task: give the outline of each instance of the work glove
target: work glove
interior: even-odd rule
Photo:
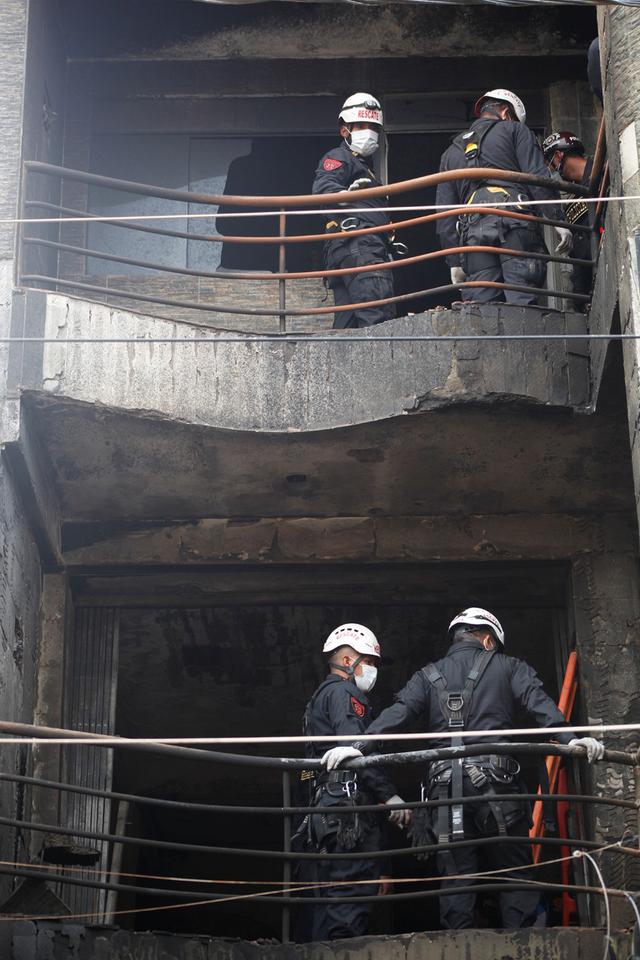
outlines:
[[[373,182],[371,178],[362,177],[355,180],[348,186],[348,191],[353,191],[367,188],[371,186]]]
[[[467,276],[462,267],[456,266],[451,268],[450,272],[451,276],[451,283],[457,285],[467,280]]]
[[[584,737],[582,738],[575,738],[569,742],[569,746],[577,746],[585,748],[588,762],[592,763],[603,759],[605,750],[604,744],[600,741],[591,737]]]
[[[397,810],[393,809],[388,816],[388,821],[403,829],[408,826],[411,820],[411,810],[407,809],[401,809]],[[404,803],[403,799],[398,795],[394,795],[384,803],[387,806],[391,806]]]
[[[362,752],[356,748],[344,746],[337,746],[327,751],[321,758],[321,763],[326,766],[327,770],[331,771],[338,768],[344,761],[362,756]]]
[[[573,240],[572,232],[568,228],[555,226],[554,228],[560,240],[555,249],[555,253],[559,255],[568,255],[571,251]]]

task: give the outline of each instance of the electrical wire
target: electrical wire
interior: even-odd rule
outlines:
[[[331,881],[319,884],[313,882],[309,884],[298,882],[282,890],[278,889],[249,894],[232,895],[218,898],[214,900],[208,899],[164,905],[153,907],[135,908],[111,912],[109,916],[143,913],[205,905],[209,905],[248,899],[254,900],[262,897],[300,891],[301,887],[307,892],[313,889],[354,885],[372,885],[371,880],[353,881]],[[462,874],[449,879],[475,879],[499,875],[508,870],[513,873],[521,870],[561,863],[572,858],[572,854],[552,860],[519,867],[507,868],[470,874]],[[103,912],[86,913],[58,916],[44,915],[40,916],[24,915],[2,916],[0,920],[28,919],[32,921],[41,920],[102,919]],[[392,882],[435,882],[441,878],[398,878]],[[596,853],[601,853],[617,845],[620,841],[602,846]],[[272,886],[283,885],[284,881],[262,881]],[[629,898],[629,894],[623,891],[611,891],[617,894],[623,893]],[[11,861],[0,861],[1,863],[20,865]],[[535,881],[531,881],[535,886],[541,886]],[[155,879],[174,879],[178,878],[153,878]],[[197,881],[215,883],[218,881]],[[128,874],[118,874],[124,876],[131,876]],[[59,878],[64,883],[64,877]],[[586,889],[572,887],[571,889]],[[80,870],[85,868],[72,868]],[[32,870],[34,865],[29,865]]]
[[[112,222],[135,222],[161,220],[234,219],[241,218],[280,217],[281,210],[271,210],[196,213],[120,215],[91,215],[68,217],[14,218],[0,218],[0,224],[20,225],[25,224],[50,224]],[[334,207],[286,210],[286,216],[314,216],[341,215],[361,213],[364,208],[344,206]],[[441,211],[458,209],[460,204],[418,204],[414,205],[388,205],[376,207],[376,212],[408,212]],[[569,205],[576,202],[574,198],[561,198],[546,200],[527,199],[526,205],[519,201],[491,201],[491,207],[500,208]],[[640,194],[600,197],[580,197],[580,202],[590,204],[640,201]]]
[[[290,886],[290,881],[266,879],[258,880],[218,879],[195,877],[184,877],[159,874],[144,874],[133,872],[115,871],[97,866],[92,867],[55,864],[56,871],[61,871],[62,882],[66,873],[81,873],[84,877],[89,869],[104,877],[164,881],[168,882],[231,886]],[[574,854],[568,854],[560,857],[534,863],[483,871],[447,876],[446,880],[479,879],[555,865],[572,860]],[[293,885],[300,889],[322,887],[361,886],[370,886],[374,881],[367,879],[361,880],[350,879],[342,881],[327,881],[320,883],[314,880],[306,881],[295,881]],[[0,865],[5,866],[23,867],[33,870],[50,871],[54,864],[37,864],[12,860],[0,860]],[[431,877],[417,876],[419,877],[393,877],[393,884],[433,883],[441,880],[439,876]],[[620,841],[615,841],[594,849],[591,853],[598,855],[620,846]]]
[[[609,897],[609,893],[600,869],[595,859],[590,853],[581,850],[573,851],[573,856],[577,859],[584,858],[588,860],[591,864],[596,873],[599,882],[601,886],[605,905],[606,924],[605,945],[603,960],[608,960],[609,953],[609,949],[611,945],[611,917]]]
[[[144,874],[134,872],[114,871],[97,866],[92,867],[56,864],[55,869],[62,872],[62,880],[65,873],[79,873],[86,875],[87,870],[93,870],[99,875],[111,878],[124,877],[124,878],[198,884],[239,886],[275,886],[286,885],[291,882],[280,880],[255,880],[215,879],[195,877],[183,877],[168,875]],[[572,859],[572,853],[561,857],[536,863],[453,876],[446,879],[476,879],[505,873],[514,872],[541,866],[555,865]],[[371,879],[361,880],[350,879],[343,881],[329,881],[319,884],[315,881],[295,881],[295,885],[301,889],[318,886],[334,886],[371,885]],[[55,865],[49,864],[37,864],[12,860],[0,860],[0,865],[48,871]],[[440,877],[426,877],[393,878],[394,883],[436,882]],[[604,852],[617,844],[607,844],[594,850],[595,855]]]

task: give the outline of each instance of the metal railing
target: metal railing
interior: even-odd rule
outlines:
[[[288,245],[335,241],[374,234],[394,234],[405,229],[463,215],[487,215],[539,225],[569,227],[572,231],[593,234],[593,226],[573,224],[502,206],[470,205],[424,213],[378,226],[298,235],[287,231],[294,216],[301,211],[347,209],[359,200],[392,198],[449,181],[498,179],[502,182],[549,188],[549,180],[514,171],[481,168],[450,171],[358,191],[356,200],[353,192],[292,196],[249,196],[211,195],[158,187],[28,160],[24,165],[23,216],[27,221],[21,233],[18,279],[21,285],[67,290],[117,302],[123,300],[212,315],[236,315],[265,318],[278,317],[280,334],[287,332],[288,318],[319,318],[360,308],[390,304],[404,305],[428,296],[456,294],[461,289],[478,287],[510,290],[586,303],[591,299],[586,294],[491,281],[466,281],[456,285],[448,283],[363,303],[319,306],[311,305],[291,306],[291,285],[303,280],[327,280],[349,274],[395,270],[456,254],[495,253],[495,246],[472,245],[433,250],[402,259],[358,267],[296,271],[287,270]],[[92,213],[88,196],[86,210],[71,206],[33,195],[42,191],[42,177],[55,181],[60,199],[67,184],[78,185],[189,205],[232,208],[244,217],[274,215],[279,233],[267,236],[202,233],[154,225],[144,215],[121,217]],[[89,246],[85,227],[99,223],[125,231],[207,244],[270,246],[278,249],[277,271],[209,270],[133,256]],[[234,281],[233,301],[191,300],[129,286],[94,282],[87,270],[87,259],[150,272],[155,277],[169,275],[197,281]],[[235,302],[235,285],[249,281],[277,284],[277,305]],[[499,253],[576,266],[593,266],[593,260],[501,248]],[[589,190],[572,183],[553,181],[552,188],[585,195]],[[83,228],[81,242],[67,242],[63,237],[70,227]],[[65,266],[65,256],[84,266],[79,273]],[[183,212],[164,216],[182,219],[190,215]],[[220,216],[219,212],[205,214],[211,218]],[[39,228],[49,234],[38,235]]]
[[[212,845],[97,831],[4,816],[0,820],[4,827],[110,844],[113,850],[124,847],[205,855],[212,858],[224,856],[281,864],[282,878],[276,890],[267,889],[276,882],[256,879],[241,881],[255,889],[230,899],[257,901],[281,911],[282,942],[290,940],[290,908],[295,905],[318,906],[328,902],[375,902],[376,895],[324,896],[336,882],[314,883],[292,880],[292,867],[297,863],[333,860],[395,859],[413,854],[422,856],[471,845],[481,847],[496,843],[497,835],[383,850],[328,853],[315,850],[291,850],[293,821],[318,812],[316,804],[292,804],[292,777],[300,771],[320,771],[320,760],[246,755],[156,743],[151,744],[91,734],[91,742],[105,748],[148,753],[169,759],[196,760],[209,764],[279,771],[282,776],[282,805],[254,805],[198,803],[93,788],[1,771],[0,780],[45,790],[75,793],[161,810],[218,816],[226,814],[283,819],[282,849]],[[230,883],[206,878],[188,878],[176,889],[177,878],[119,872],[112,858],[110,871],[97,865],[93,875],[74,876],[72,868],[58,868],[39,863],[0,862],[0,873],[15,878],[33,878],[119,894],[135,895],[196,906],[229,901],[229,893],[205,893],[197,884]],[[553,743],[496,743],[492,742],[362,757],[347,764],[354,771],[371,766],[425,765],[438,760],[494,754],[521,758],[549,756],[583,758],[584,748]],[[508,889],[531,889],[531,882],[541,892],[628,897],[627,891],[589,884],[586,874],[584,883],[557,883],[486,874],[485,882],[477,883],[477,875],[470,875],[471,883],[459,890],[498,892]],[[610,843],[567,836],[500,836],[498,842],[639,858],[640,852],[636,835]],[[575,804],[609,806],[639,813],[640,800],[572,793],[520,793],[514,784],[514,792],[492,794],[490,802],[527,801],[571,802]],[[0,732],[16,736],[15,745],[29,743],[31,738],[86,740],[87,733],[2,721]],[[398,804],[398,809],[420,810],[456,804],[470,805],[488,802],[485,795],[431,799]],[[439,889],[407,889],[384,898],[396,901],[438,897]],[[607,763],[638,767],[639,755],[608,749],[603,757]],[[353,816],[354,805],[331,806],[331,816]],[[357,813],[382,813],[379,804],[357,804]],[[159,878],[175,885],[161,887],[148,883]],[[87,748],[80,743],[65,749]],[[422,885],[434,882],[421,877]]]

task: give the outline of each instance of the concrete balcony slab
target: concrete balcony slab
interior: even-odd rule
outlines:
[[[268,343],[235,332],[235,342],[225,342],[224,331],[138,314],[53,293],[27,291],[16,294],[12,335],[45,336],[45,344],[14,344],[10,364],[10,379],[14,390],[34,390],[52,396],[221,429],[267,433],[309,432],[363,424],[471,403],[586,410],[590,399],[588,341],[522,341],[505,339],[511,335],[585,333],[583,316],[508,305],[472,305],[402,318],[366,330],[324,332],[323,341],[311,335],[300,342]],[[75,342],[130,337],[127,343]],[[452,341],[451,336],[478,337],[472,340]],[[484,335],[506,338],[482,341]],[[426,336],[434,339],[418,341],[409,338]]]

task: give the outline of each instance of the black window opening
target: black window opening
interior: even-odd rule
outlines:
[[[92,170],[102,175],[203,194],[255,196],[310,194],[318,161],[336,142],[333,136],[201,137],[167,134],[128,134],[112,137],[95,135],[92,145]],[[163,236],[129,230],[107,223],[90,224],[88,233],[90,249],[171,267],[175,266],[210,272],[230,270],[277,272],[279,255],[278,245],[215,243],[195,239],[195,235],[278,236],[279,215],[248,216],[249,211],[263,214],[265,207],[209,206],[136,195],[104,187],[91,187],[89,195],[89,211],[94,214],[123,216],[170,215],[175,219],[149,221],[147,225],[192,234],[194,239]],[[286,245],[286,267],[291,271],[322,269],[322,242]],[[92,275],[150,277],[159,275],[143,267],[88,258],[87,272]],[[322,234],[326,219],[322,214],[289,215],[285,229],[288,235]],[[225,216],[240,213],[245,216]]]
[[[336,136],[189,137],[170,134],[125,134],[117,136],[95,135],[92,146],[92,171],[108,176],[193,192],[249,196],[277,195],[294,196],[311,193],[315,171],[322,155],[338,143]],[[232,270],[273,272],[278,270],[279,246],[267,244],[216,243],[130,231],[111,224],[95,223],[88,228],[89,248],[137,260],[210,272]],[[229,205],[209,207],[140,196],[102,187],[90,188],[89,211],[102,216],[195,215],[148,222],[151,226],[203,235],[272,236],[278,235],[278,216],[218,216],[250,211]],[[391,182],[422,176],[436,171],[451,134],[438,132],[389,135],[388,169]],[[447,283],[450,271],[442,258],[395,268],[397,294],[412,292]],[[293,272],[323,269],[322,242],[288,243],[286,250],[286,268]],[[398,231],[397,239],[408,244],[410,256],[438,249],[434,222]],[[142,267],[88,258],[87,273],[94,276],[129,276],[142,279],[160,275]],[[323,214],[288,215],[285,229],[288,235],[322,234],[327,217]],[[393,205],[415,205],[435,203],[435,188],[394,196]],[[398,306],[399,315],[450,302],[451,298],[441,295],[408,301]],[[400,220],[414,216],[409,212],[389,215]],[[250,212],[261,213],[265,209],[256,207]]]
[[[117,733],[121,735],[282,735],[299,733],[304,706],[326,672],[321,652],[322,640],[337,623],[357,619],[375,629],[393,662],[382,668],[378,685],[371,697],[376,713],[390,702],[393,694],[417,668],[447,652],[446,625],[462,604],[486,602],[496,609],[507,629],[507,654],[522,657],[537,669],[549,694],[557,700],[568,643],[565,612],[546,573],[537,572],[540,595],[533,597],[525,577],[463,585],[456,603],[445,596],[447,589],[425,581],[426,598],[413,597],[403,602],[306,603],[220,606],[185,610],[171,609],[123,610],[121,619]],[[282,798],[280,772],[200,763],[167,762],[124,752],[116,756],[114,790],[206,803],[279,806]],[[156,840],[282,850],[282,822],[278,817],[178,812],[133,805],[127,833]],[[265,889],[281,878],[281,861],[126,847],[122,870],[160,876],[259,881]],[[154,912],[154,928],[248,939],[280,936],[280,914],[276,907],[242,902]],[[373,933],[396,933],[439,928],[436,898],[422,901],[381,905],[374,913]],[[400,794],[407,799],[419,799],[421,773],[416,767],[403,767],[392,773]],[[397,876],[433,877],[434,861],[417,861],[409,854],[391,864]],[[489,894],[479,900],[478,926],[500,926],[496,902]],[[126,895],[118,898],[118,910],[159,905],[158,898]],[[149,914],[141,913],[118,921],[139,929],[148,929]],[[275,745],[267,751],[277,755],[295,755],[299,748]],[[538,782],[535,763],[526,768],[527,783],[533,791]],[[387,842],[400,848],[407,841],[394,827]],[[491,604],[493,593],[509,598],[509,607]],[[227,748],[248,753],[263,753],[265,748]],[[295,796],[302,803],[308,802],[302,787]],[[549,923],[558,920],[552,903]],[[203,885],[199,890],[205,895],[214,889]]]
[[[424,133],[389,134],[388,173],[390,183],[422,177],[439,171],[441,155],[451,143],[452,133],[435,131]],[[450,269],[443,256],[395,268],[394,273],[397,294],[412,293],[450,284]],[[399,230],[396,239],[408,245],[408,257],[439,250],[440,246],[436,234],[436,220]],[[409,312],[416,313],[439,306],[450,306],[453,301],[461,299],[457,290],[421,296],[398,305],[397,315],[404,315]],[[392,197],[391,205],[428,206],[436,203],[436,187],[429,187]],[[427,209],[390,214],[393,220],[402,220],[433,213]]]

